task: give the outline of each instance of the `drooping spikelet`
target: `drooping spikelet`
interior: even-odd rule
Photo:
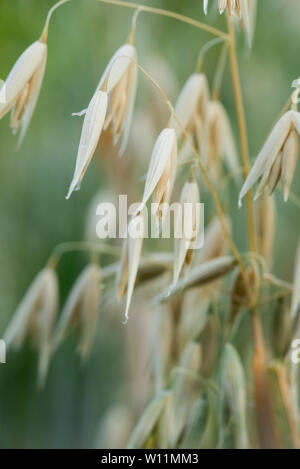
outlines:
[[[204,241],[203,246],[197,255],[197,262],[200,263],[206,262],[216,258],[224,256],[228,252],[228,247],[226,241],[224,237],[222,226],[220,220],[216,215],[211,221],[205,230]],[[226,227],[229,233],[231,233],[231,221],[228,215],[227,217],[226,215],[225,220]]]
[[[28,336],[32,337],[35,345],[39,352],[39,358],[38,377],[40,386],[44,383],[47,374],[49,362],[51,354],[51,345],[52,333],[57,310],[58,300],[58,285],[56,273],[52,268],[44,268],[37,276],[19,305],[4,334],[4,338],[7,348],[13,346],[20,347]]]
[[[223,256],[204,262],[190,270],[187,278],[182,278],[174,285],[157,297],[158,301],[164,301],[168,300],[173,296],[179,293],[182,293],[196,287],[203,286],[223,277],[234,269],[236,265],[236,260],[231,256]]]
[[[127,236],[124,242],[123,247],[122,257],[120,262],[120,266],[117,277],[117,294],[120,300],[126,293],[125,320],[125,324],[128,320],[128,315],[139,265],[145,231],[146,219],[144,211],[143,211],[131,219],[128,225]]]
[[[114,144],[117,144],[120,138],[122,139],[120,147],[120,155],[124,152],[127,144],[133,111],[136,92],[137,80],[136,53],[135,47],[130,44],[126,44],[118,49],[110,61],[103,74],[87,109],[73,115],[85,115],[81,135],[76,162],[75,172],[67,195],[67,200],[73,191],[79,189],[81,181],[93,156],[100,138],[102,131],[109,128],[113,134]]]
[[[4,84],[5,96],[4,102],[0,101],[0,119],[6,115],[11,110],[11,114],[10,124],[15,134],[21,126],[19,138],[19,145],[21,144],[29,125],[37,102],[45,71],[47,56],[47,37],[50,18],[54,10],[64,3],[71,0],[62,0],[51,8],[48,14],[43,32],[39,40],[30,45],[22,54],[14,65],[7,78]]]
[[[182,372],[177,374],[174,380],[172,391],[173,397],[171,409],[170,442],[170,447],[173,448],[178,444],[178,439],[180,436],[187,419],[189,412],[193,405],[197,395],[197,387],[195,378],[198,376],[200,369],[202,357],[201,348],[200,344],[195,342],[187,344],[180,359],[179,367]]]
[[[293,322],[299,314],[300,300],[300,243],[299,241],[295,258],[294,272],[293,287],[293,289],[291,307],[291,318]]]
[[[275,230],[276,214],[276,210],[274,196],[269,197],[264,193],[255,203],[255,222],[257,245],[258,253],[264,258],[268,265],[271,266],[273,253],[273,249]]]
[[[205,119],[209,100],[209,89],[207,79],[205,75],[200,73],[193,73],[188,79],[182,89],[175,106],[175,114],[184,128],[194,137],[198,147],[202,144],[204,119]],[[176,133],[178,140],[182,135],[182,129],[176,121],[175,126]]]
[[[218,0],[218,4],[220,15],[227,10],[230,16],[234,15],[239,18],[245,30],[249,45],[251,45],[254,28],[256,15],[256,10],[257,0]],[[203,0],[203,5],[204,13],[207,14],[208,8],[208,0]]]
[[[113,135],[114,141],[116,145],[121,137],[120,154],[121,156],[125,150],[127,145],[133,112],[137,85],[137,68],[136,64],[137,60],[136,49],[132,44],[126,44],[119,48],[110,61],[104,73],[99,82],[97,88],[107,92],[109,96],[109,102],[108,111],[105,122],[104,129],[110,129]]]
[[[177,147],[175,130],[172,128],[165,128],[160,134],[157,139],[153,149],[147,174],[142,202],[137,211],[137,213],[142,210],[151,196],[152,196],[152,203],[157,204],[155,212],[160,218],[161,216],[160,209],[162,204],[169,202],[175,179],[176,171],[177,151]]]
[[[106,113],[107,111],[107,104],[108,100],[107,93],[98,90],[94,95],[86,111],[82,129],[80,141],[77,156],[74,175],[66,198],[69,199],[73,191],[79,189],[81,181],[92,158],[98,143],[102,131]]]
[[[105,448],[116,449],[125,447],[129,439],[133,426],[133,419],[132,412],[124,405],[119,404],[111,406],[104,415],[99,424],[95,441],[95,448]]]
[[[97,322],[101,293],[101,272],[100,267],[96,264],[89,264],[83,271],[77,279],[68,297],[60,318],[54,337],[54,348],[58,347],[64,339],[72,325],[77,326],[80,332],[80,340],[78,346],[78,352],[82,358],[86,358],[92,346]]]
[[[133,431],[127,444],[127,449],[140,449],[144,448],[147,441],[154,429],[160,422],[164,414],[169,412],[170,403],[172,398],[172,395],[170,391],[163,391],[150,402],[141,416]]]
[[[226,400],[234,419],[236,448],[245,449],[249,447],[246,413],[247,412],[246,391],[246,385],[243,367],[237,351],[231,344],[225,344],[222,367],[222,390],[224,391]]]
[[[220,179],[222,159],[223,158],[236,183],[240,181],[240,167],[231,127],[229,119],[225,110],[221,102],[217,101],[213,101],[208,104],[205,130],[204,151],[204,160],[207,168],[211,176],[216,183]]]
[[[176,283],[180,275],[183,268],[190,265],[193,257],[193,244],[195,243],[199,229],[200,218],[199,207],[200,199],[198,185],[194,180],[190,182],[186,182],[182,190],[180,198],[180,203],[182,210],[177,214],[177,218],[175,221],[175,234],[182,235],[178,238],[175,238],[174,243],[174,263],[173,282]]]
[[[257,158],[239,194],[239,206],[241,203],[242,199],[259,178],[262,176],[261,180],[256,192],[255,199],[257,199],[267,187],[270,196],[276,187],[280,178],[282,182],[282,189],[284,201],[288,201],[289,192],[295,170],[298,154],[298,141],[297,132],[300,133],[300,113],[290,110],[282,116],[273,129]]]

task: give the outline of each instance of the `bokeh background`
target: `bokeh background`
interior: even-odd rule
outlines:
[[[6,116],[0,124],[0,337],[17,305],[36,274],[45,264],[53,248],[63,241],[85,239],[87,229],[87,218],[92,198],[100,191],[112,191],[113,175],[107,176],[107,159],[117,157],[100,146],[83,182],[81,190],[66,201],[65,196],[73,172],[82,119],[71,117],[71,113],[85,108],[104,68],[114,51],[126,41],[130,29],[132,10],[103,4],[94,0],[73,0],[54,13],[49,31],[47,68],[39,101],[23,146],[16,152],[16,137],[11,134]],[[125,385],[128,380],[128,367],[125,363],[126,331],[122,324],[122,310],[113,309],[114,319],[101,312],[97,339],[88,363],[83,368],[75,354],[76,335],[72,335],[53,357],[45,389],[38,391],[36,385],[37,354],[28,346],[8,355],[6,365],[0,365],[0,448],[87,448],[100,446],[99,424],[112,404],[126,400]],[[252,51],[246,49],[243,34],[239,36],[239,53],[252,159],[257,154],[270,128],[290,94],[292,81],[300,75],[299,41],[300,0],[258,0],[258,12],[255,36]],[[175,99],[182,85],[194,69],[200,48],[211,36],[185,24],[145,13],[138,20],[136,43],[140,63],[160,82],[170,98]],[[0,77],[4,79],[18,57],[28,45],[39,37],[48,10],[55,2],[48,0],[0,0]],[[137,192],[141,192],[142,184],[139,179],[145,170],[153,139],[167,116],[163,110],[147,121],[146,112],[153,113],[153,98],[158,99],[152,86],[140,75],[138,94],[136,128],[133,132],[128,154],[134,150],[140,160],[136,163],[129,154],[127,169],[137,172]],[[276,194],[278,212],[274,272],[288,280],[292,277],[294,254],[300,230],[299,206],[298,202],[300,170],[299,166],[291,191],[295,194],[284,208],[280,193]],[[216,5],[211,6],[209,16],[204,19],[201,0],[145,0],[144,4],[173,10],[213,24],[222,29],[226,28],[225,18],[215,13]],[[69,253],[64,256],[59,267],[61,305],[76,277],[87,262],[87,254]],[[237,189],[233,187],[231,193],[234,236],[241,248],[245,248],[244,213],[238,211],[236,201]],[[235,133],[236,124],[230,75],[226,68],[221,96],[231,118]],[[216,47],[205,59],[205,73],[212,79],[220,50]],[[143,319],[144,310],[135,301],[131,321]],[[126,174],[120,173],[118,177],[126,186]],[[143,385],[134,389],[138,396],[143,393]],[[143,327],[137,333],[143,335]]]

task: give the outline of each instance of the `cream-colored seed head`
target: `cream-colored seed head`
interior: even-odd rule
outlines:
[[[269,266],[271,266],[273,255],[273,250],[275,230],[276,213],[274,196],[269,197],[267,194],[263,194],[255,203],[254,207],[255,209],[255,222],[257,245],[258,250],[259,254],[263,256]]]
[[[206,116],[207,108],[209,100],[209,89],[207,79],[204,74],[194,73],[188,79],[182,89],[175,106],[175,114],[184,128],[190,133],[195,136],[199,146],[202,143],[203,123]],[[175,129],[178,140],[182,135],[182,130],[176,121],[175,123]]]
[[[231,16],[235,15],[240,19],[243,27],[244,27],[249,44],[251,45],[254,28],[256,15],[256,10],[257,0],[218,0],[218,6],[220,14],[222,14],[227,10],[229,15]],[[204,13],[207,14],[208,4],[208,0],[204,0],[203,5]]]
[[[39,351],[39,366],[38,374],[40,386],[44,383],[47,373],[51,352],[51,343],[52,333],[58,305],[58,285],[56,273],[52,268],[44,268],[37,276],[18,307],[4,334],[4,338],[7,348],[13,346],[20,347],[28,336],[32,337],[35,345]]]
[[[168,288],[168,290],[164,292],[157,297],[157,300],[162,302],[167,300],[179,293],[183,293],[196,287],[201,287],[205,285],[211,284],[215,281],[223,277],[234,269],[236,265],[235,259],[231,256],[222,256],[202,263],[191,269],[187,278],[178,279],[177,283]]]
[[[281,179],[282,181],[282,189],[284,201],[288,201],[289,193],[292,182],[296,168],[298,157],[298,138],[297,133],[292,129],[287,139],[283,148],[282,155]]]
[[[133,45],[127,44],[117,50],[105,70],[98,84],[94,94],[87,109],[73,115],[81,116],[85,114],[81,135],[76,162],[75,172],[66,198],[68,199],[74,190],[80,189],[80,183],[94,154],[103,130],[110,129],[113,135],[114,143],[116,145],[121,137],[120,154],[124,153],[128,140],[134,106],[137,83],[136,51]]]
[[[126,44],[119,48],[110,61],[99,82],[97,88],[108,93],[109,97],[109,105],[104,127],[106,129],[110,129],[113,135],[114,143],[116,145],[121,137],[121,141],[119,153],[122,155],[126,148],[128,141],[134,106],[137,84],[137,68],[136,64],[137,60],[136,49],[132,44]]]
[[[199,263],[208,261],[218,257],[224,256],[228,250],[228,246],[224,237],[222,226],[218,217],[214,217],[205,230],[204,243],[197,257],[197,262]],[[228,215],[225,219],[226,228],[230,234],[232,230],[231,227],[231,221]]]
[[[19,145],[21,144],[28,128],[38,99],[43,79],[46,66],[47,54],[47,46],[46,42],[48,33],[49,22],[54,11],[61,5],[71,0],[62,0],[57,3],[49,10],[44,28],[40,39],[29,46],[22,54],[14,65],[7,78],[4,84],[5,88],[5,102],[0,101],[0,119],[6,115],[11,110],[11,115],[10,124],[14,134],[21,128],[19,138]]]
[[[175,130],[172,128],[165,128],[160,134],[156,141],[151,157],[146,179],[146,180],[142,202],[137,211],[137,213],[143,209],[152,195],[153,202],[158,204],[156,213],[159,214],[160,205],[169,202],[175,179],[176,172],[177,152],[177,147]]]
[[[195,241],[198,233],[200,220],[199,208],[200,198],[199,191],[197,183],[195,181],[191,182],[186,182],[182,190],[180,201],[182,208],[181,215],[175,221],[176,226],[175,231],[183,236],[179,238],[175,238],[174,243],[174,261],[173,282],[176,283],[184,266],[190,265],[193,255],[193,244]],[[192,236],[189,238],[186,237],[185,228],[189,222],[192,228],[192,233],[187,234]],[[189,204],[191,210],[185,212],[185,204]],[[191,216],[191,221],[185,220],[185,216]]]
[[[217,182],[221,174],[221,162],[223,158],[234,179],[238,183],[240,180],[240,167],[231,127],[226,111],[220,101],[211,101],[208,106],[207,118],[205,128],[204,153],[205,164],[212,178]]]
[[[293,286],[293,290],[291,304],[291,317],[292,321],[295,321],[299,313],[300,303],[300,240],[298,243],[296,255],[295,260],[294,271]]]
[[[127,444],[126,449],[142,449],[155,428],[161,420],[164,413],[168,411],[172,397],[171,391],[163,391],[154,398],[148,405],[142,414],[135,427],[131,435]]]
[[[101,270],[99,266],[95,264],[89,264],[83,271],[77,279],[68,297],[60,318],[55,334],[53,342],[53,348],[57,348],[62,342],[73,325],[77,326],[80,332],[80,340],[78,346],[78,352],[82,358],[86,358],[92,346],[97,322],[101,295]]]
[[[247,406],[246,385],[243,367],[237,351],[231,344],[226,344],[223,357],[222,376],[222,387],[225,391],[225,397],[233,416],[235,428],[235,432],[236,448],[245,449],[249,447],[249,440],[247,430],[247,420],[246,416],[247,412]]]
[[[116,449],[125,447],[129,439],[133,426],[133,419],[132,412],[127,407],[120,404],[110,407],[100,422],[95,441],[95,448],[105,448]]]
[[[170,442],[170,447],[175,448],[181,434],[192,406],[197,395],[197,387],[195,378],[199,375],[202,359],[202,355],[201,344],[194,342],[190,342],[184,349],[179,364],[179,369],[187,371],[184,373],[178,373],[175,377],[172,389],[173,398],[171,407]],[[185,396],[189,396],[188,400]]]
[[[85,113],[79,146],[78,150],[74,175],[66,198],[69,199],[73,191],[79,189],[81,181],[92,158],[98,143],[102,131],[107,110],[108,97],[106,92],[101,91],[96,91]]]
[[[255,200],[264,192],[267,186],[269,194],[273,192],[279,180],[282,179],[284,200],[287,201],[290,187],[293,178],[298,154],[298,146],[296,130],[300,134],[300,113],[290,110],[283,115],[274,127],[261,151],[257,157],[253,166],[244,183],[239,195],[239,205],[241,205],[241,200],[262,175],[260,183],[256,192]]]
[[[14,133],[21,127],[19,140],[19,144],[21,143],[28,127],[38,98],[45,70],[47,54],[47,45],[40,40],[35,42],[26,49],[14,65],[5,82],[5,103],[0,103],[0,119],[6,115],[11,110],[11,119],[10,123]]]
[[[134,216],[129,222],[127,232],[127,238],[124,240],[122,256],[119,270],[117,274],[117,297],[122,298],[126,293],[125,318],[124,324],[128,321],[128,315],[137,274],[139,266],[145,229],[146,220],[144,210],[138,215]],[[131,230],[134,230],[134,226],[139,226],[139,233],[136,233],[136,236],[132,236]]]
[[[246,4],[247,0],[218,0],[219,9],[220,15],[224,12],[227,7],[229,15],[231,15],[235,14],[239,17],[241,17],[241,3],[245,2]]]
[[[208,7],[208,0],[203,0],[203,8],[205,15],[207,15]]]

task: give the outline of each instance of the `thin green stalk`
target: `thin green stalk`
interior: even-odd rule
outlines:
[[[109,245],[101,243],[96,243],[85,241],[72,241],[59,244],[55,247],[50,256],[48,263],[52,268],[56,268],[59,262],[62,255],[67,252],[76,251],[85,251],[90,252],[92,261],[95,257],[95,253],[104,253],[114,255],[120,255],[120,249]]]
[[[146,12],[159,15],[168,17],[186,23],[216,36],[227,40],[229,35],[217,29],[191,18],[175,12],[163,9],[151,7],[145,5],[139,4],[132,2],[127,2],[119,0],[97,0],[100,2],[127,8],[136,9],[140,9]]]

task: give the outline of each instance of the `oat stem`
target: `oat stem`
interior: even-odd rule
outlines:
[[[221,86],[227,60],[228,46],[228,41],[226,41],[223,45],[216,69],[212,89],[212,100],[218,100],[219,98]]]
[[[292,403],[291,393],[291,389],[287,374],[286,368],[280,364],[275,364],[270,368],[273,369],[276,375],[279,390],[286,417],[290,432],[290,435],[294,449],[299,449],[299,433],[298,429],[297,420],[294,409]]]
[[[234,93],[235,98],[239,132],[241,152],[243,167],[243,173],[245,180],[250,170],[248,141],[246,121],[241,86],[238,67],[235,36],[234,29],[231,17],[227,13],[227,22],[230,39],[229,44],[229,51],[230,63]],[[247,223],[248,229],[248,234],[250,250],[256,252],[255,230],[253,209],[252,194],[250,190],[246,196]]]
[[[49,25],[53,12],[62,5],[67,2],[72,1],[70,0],[61,0],[55,4],[49,11],[47,15],[46,21],[44,27],[42,34],[39,41],[46,42],[48,34],[48,31]]]
[[[255,402],[256,418],[259,441],[261,449],[278,449],[279,445],[276,425],[275,420],[274,407],[271,398],[271,386],[267,370],[262,328],[260,318],[255,310],[251,312],[251,319],[253,340],[254,352],[252,361],[253,377]]]
[[[270,447],[274,448],[278,448],[278,443],[275,425],[273,406],[270,397],[270,385],[267,372],[263,331],[260,317],[255,310],[250,311],[251,319],[254,353],[253,358],[253,374],[255,393],[257,424],[260,443],[262,448]],[[230,39],[229,44],[229,54],[232,79],[236,108],[239,132],[241,153],[243,166],[243,173],[245,180],[250,169],[248,139],[244,106],[238,67],[236,45],[234,29],[231,17],[227,13],[227,22]],[[249,246],[251,251],[255,253],[256,249],[255,229],[253,209],[252,194],[250,190],[246,197],[247,222]]]
[[[169,17],[182,22],[186,23],[216,36],[220,37],[227,40],[229,35],[217,29],[191,18],[175,12],[163,9],[151,7],[142,4],[138,4],[133,2],[127,2],[119,0],[98,0],[99,2],[134,9],[141,9],[146,12],[163,16]]]
[[[93,259],[95,253],[104,253],[118,256],[120,253],[120,249],[109,245],[101,243],[96,243],[85,241],[72,241],[59,244],[54,248],[50,256],[48,263],[52,268],[56,268],[59,262],[62,255],[67,252],[74,251],[86,251],[90,252]]]
[[[197,68],[196,68],[198,72],[201,72],[203,66],[204,58],[206,54],[209,50],[215,46],[220,44],[220,43],[224,42],[224,39],[222,38],[215,38],[204,44],[204,45],[200,50],[197,61]],[[226,44],[229,42],[227,41],[224,43]]]

